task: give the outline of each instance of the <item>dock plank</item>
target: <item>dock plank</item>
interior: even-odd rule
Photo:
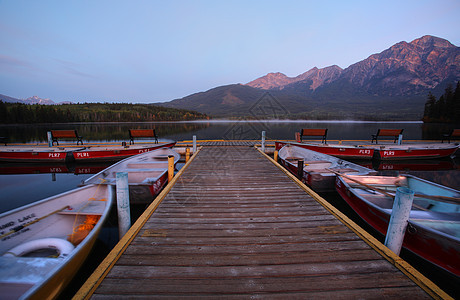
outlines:
[[[235,147],[223,142],[210,143],[227,147],[204,147],[178,180],[155,212],[144,225],[93,293],[92,299],[126,298],[135,299],[165,298],[170,299],[183,297],[192,299],[215,298],[269,298],[273,299],[322,298],[348,299],[353,298],[379,299],[390,297],[417,299],[431,298],[428,294],[356,235],[353,231],[342,223],[256,150],[247,146]]]

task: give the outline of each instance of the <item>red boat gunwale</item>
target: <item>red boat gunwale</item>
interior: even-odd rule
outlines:
[[[275,150],[280,150],[284,146],[289,144],[295,146],[318,152],[324,154],[346,159],[372,159],[374,154],[374,149],[365,147],[348,145],[330,144],[301,143],[297,142],[293,142],[275,141]]]
[[[76,162],[104,161],[115,160],[119,160],[135,155],[147,152],[161,148],[171,148],[175,146],[176,142],[170,142],[172,143],[160,144],[155,144],[152,146],[146,146],[142,148],[139,148],[131,146],[127,146],[122,149],[112,149],[92,150],[98,148],[96,147],[92,149],[90,148],[87,150],[85,149],[73,152],[73,155]]]
[[[146,145],[148,144],[124,147],[120,146],[116,146],[116,149],[110,149],[110,146],[105,147],[97,146],[88,146],[76,149],[60,147],[31,147],[29,151],[25,148],[13,148],[9,146],[0,149],[0,161],[7,162],[20,162],[45,163],[68,162],[91,162],[114,161],[161,148],[171,148],[175,146],[176,142],[171,142],[169,143]]]

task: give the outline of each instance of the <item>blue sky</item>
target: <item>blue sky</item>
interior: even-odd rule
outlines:
[[[35,95],[55,101],[94,102],[121,102],[148,103],[168,101],[223,85],[248,82],[270,72],[281,72],[289,76],[296,76],[314,67],[322,68],[335,64],[343,68],[384,50],[401,41],[409,42],[424,35],[432,35],[446,39],[460,47],[460,0],[374,1],[288,1],[173,1],[96,1],[0,0],[0,94],[22,99]]]

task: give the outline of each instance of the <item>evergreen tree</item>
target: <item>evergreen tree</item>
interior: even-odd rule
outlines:
[[[423,122],[437,122],[460,123],[460,80],[456,85],[455,92],[453,89],[452,85],[448,85],[446,89],[444,94],[440,96],[438,100],[436,100],[435,96],[429,93],[427,102],[425,104]]]
[[[430,92],[428,96],[428,99],[425,105],[424,116],[424,121],[428,121],[428,122],[434,118],[435,111],[436,99],[434,95]]]
[[[1,100],[0,101],[0,122],[5,123],[7,123],[8,116],[6,104]]]

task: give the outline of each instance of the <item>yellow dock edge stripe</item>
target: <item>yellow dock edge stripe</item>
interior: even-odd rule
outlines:
[[[275,161],[269,156],[256,147],[258,151],[268,159],[281,170],[301,188],[309,194],[320,204],[330,212],[344,224],[354,232],[384,258],[394,265],[432,297],[435,299],[454,299],[445,292],[408,263],[401,258],[385,246],[379,241],[367,232],[328,202],[307,186],[286,169],[277,162]]]
[[[181,169],[174,177],[173,179],[153,201],[144,212],[116,245],[74,296],[72,300],[81,299],[89,299],[111,269],[115,264],[131,242],[142,228],[143,226],[154,212],[159,205],[175,184],[178,179],[194,159],[201,149],[201,147]]]

